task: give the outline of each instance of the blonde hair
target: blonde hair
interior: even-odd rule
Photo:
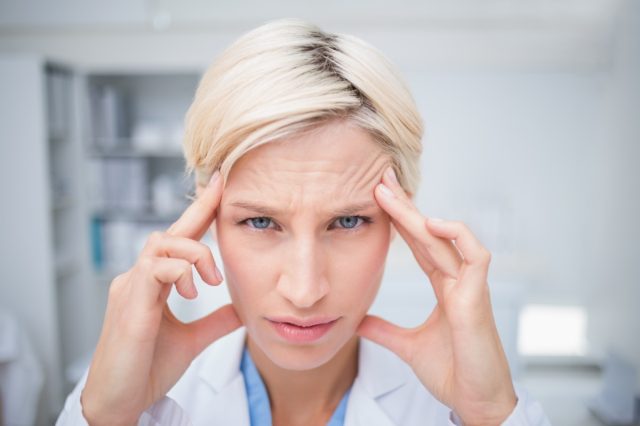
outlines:
[[[245,34],[226,49],[213,63],[202,77],[185,119],[184,151],[188,174],[195,172],[198,185],[205,185],[213,171],[219,168],[225,180],[234,163],[248,151],[263,144],[305,132],[336,118],[346,118],[370,133],[390,157],[400,183],[409,194],[415,194],[420,180],[419,161],[423,131],[422,120],[409,90],[392,64],[376,48],[353,36],[325,32],[315,25],[296,19],[282,19],[267,23]]]

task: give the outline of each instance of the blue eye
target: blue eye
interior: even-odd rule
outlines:
[[[267,229],[271,223],[271,219],[266,217],[257,217],[253,218],[247,219],[248,223],[250,223],[251,224],[253,228],[260,229]]]
[[[359,216],[345,216],[338,218],[338,222],[342,228],[351,229],[355,228],[357,226],[363,222],[364,222],[364,218]]]
[[[336,219],[330,228],[341,228],[347,230],[355,230],[360,228],[363,224],[373,222],[370,218],[362,216],[343,216]],[[248,218],[237,223],[239,224],[243,224],[252,229],[256,230],[279,229],[270,217],[254,217],[252,218]]]

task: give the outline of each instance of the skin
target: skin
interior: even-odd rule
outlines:
[[[458,413],[465,425],[500,425],[517,403],[506,359],[496,328],[489,296],[487,277],[491,256],[463,223],[424,218],[397,182],[387,159],[365,132],[344,122],[332,122],[312,133],[260,147],[240,158],[224,184],[217,171],[207,187],[197,187],[198,198],[167,231],[152,233],[134,266],[112,282],[102,331],[81,397],[84,415],[90,424],[135,425],[140,414],[171,388],[202,349],[244,324],[248,331],[248,348],[269,391],[274,424],[324,424],[357,374],[357,336],[366,337],[391,349],[411,367],[418,378],[435,397]],[[439,301],[423,325],[408,330],[366,314],[379,287],[393,229],[407,242]],[[175,319],[166,303],[172,285],[185,298],[197,297],[192,275],[192,265],[210,286],[222,282],[210,249],[199,241],[208,228],[216,232],[233,302],[189,325]],[[273,315],[313,316],[326,315],[340,318],[328,333],[312,344],[293,344],[279,340],[264,318]],[[267,215],[247,208],[247,202],[273,208],[273,228],[254,230],[245,219]],[[341,228],[336,219],[348,215],[371,217],[371,223],[352,231]],[[369,206],[338,214],[338,210],[356,203]]]
[[[248,347],[258,369],[263,377],[270,396],[274,424],[326,424],[342,396],[354,380],[357,369],[357,327],[373,302],[381,282],[391,234],[389,217],[375,201],[373,191],[391,161],[368,134],[347,122],[339,122],[292,139],[263,145],[244,155],[234,166],[228,178],[216,223],[216,232],[232,301],[248,332]],[[317,342],[301,345],[283,341],[267,318],[284,315],[299,318],[326,316],[339,319],[329,332]],[[247,218],[268,217],[266,229],[257,229]],[[340,217],[350,217],[355,226],[349,229],[340,224]],[[371,223],[365,222],[355,216],[366,216]],[[356,206],[348,215],[341,211]],[[278,211],[266,212],[262,208],[271,208]]]
[[[401,328],[375,316],[366,316],[358,330],[359,334],[389,348],[408,364],[423,384],[436,398],[455,411],[466,425],[499,425],[509,416],[517,402],[507,360],[497,330],[491,305],[487,280],[491,254],[476,238],[464,223],[423,217],[398,183],[392,169],[388,169],[375,190],[376,201],[391,215],[393,225],[411,249],[418,263],[427,276],[437,298],[437,305],[422,325],[411,329]]]

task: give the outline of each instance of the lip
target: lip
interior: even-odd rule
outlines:
[[[327,333],[335,324],[340,317],[322,317],[300,318],[286,316],[288,317],[270,317],[266,318],[272,325],[278,334],[287,341],[293,343],[307,343],[315,341],[319,339]]]

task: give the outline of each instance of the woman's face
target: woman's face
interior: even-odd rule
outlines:
[[[375,201],[374,190],[390,160],[365,131],[344,121],[333,121],[311,133],[256,148],[236,162],[227,180],[215,226],[227,282],[233,303],[253,342],[276,364],[283,368],[299,370],[315,368],[330,360],[354,334],[357,327],[373,302],[381,281],[390,241],[390,222],[388,216]]]

